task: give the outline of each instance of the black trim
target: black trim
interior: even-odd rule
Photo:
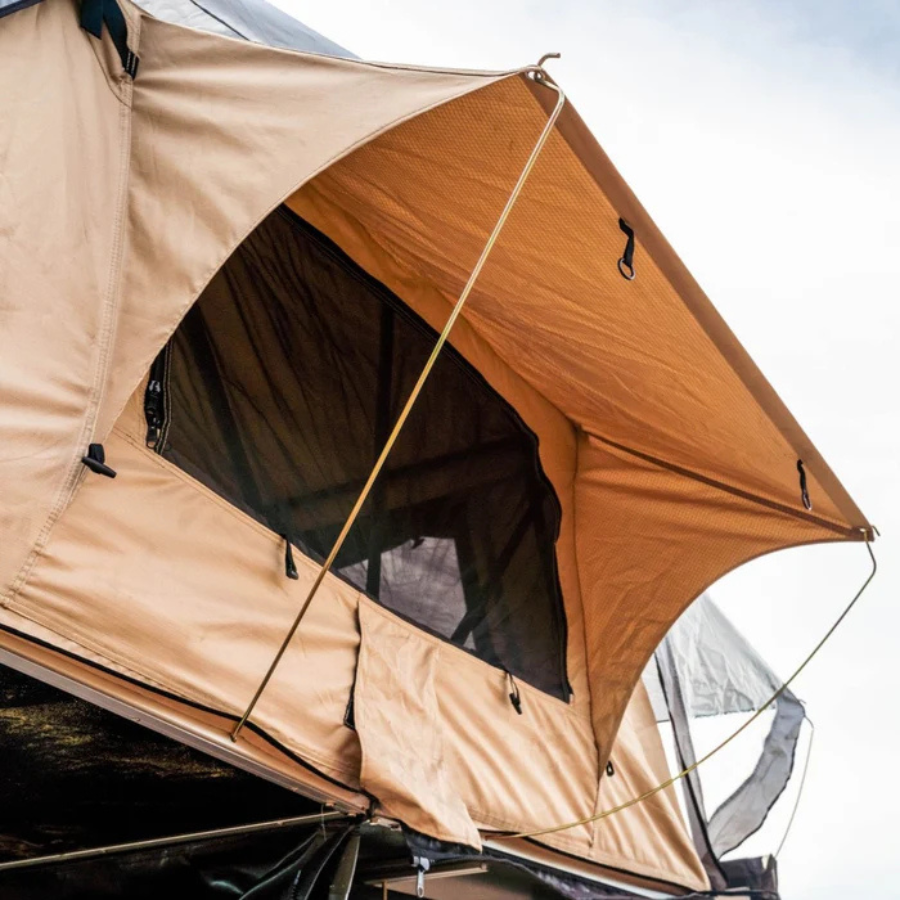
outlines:
[[[681,898],[697,896],[715,896],[714,892],[712,895],[690,893],[690,889],[683,884],[658,878],[634,871],[594,861],[540,842],[534,838],[526,837],[521,839],[540,848],[544,851],[559,855],[582,864],[593,865],[602,870],[621,874],[640,879],[644,882],[668,888],[674,888],[681,892],[689,892]],[[484,838],[490,840],[492,835],[483,831]],[[496,836],[500,836],[513,833],[496,832]],[[491,848],[492,853],[498,852]]]
[[[80,27],[99,40],[102,39],[102,27],[105,23],[110,37],[119,55],[124,71],[132,80],[136,77],[140,59],[128,46],[128,27],[123,13],[116,0],[81,0]]]

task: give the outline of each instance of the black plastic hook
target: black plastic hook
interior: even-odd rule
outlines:
[[[105,464],[105,452],[102,444],[96,443],[89,444],[88,453],[80,459],[84,465],[92,471],[98,474],[111,478],[116,478],[117,472]]]
[[[284,560],[285,566],[285,574],[287,578],[294,580],[299,580],[299,575],[295,563],[291,542],[287,534],[281,535],[285,541],[285,556]]]
[[[518,715],[522,715],[523,711],[521,699],[518,686],[511,672],[507,670],[506,673],[510,689],[509,698],[512,705]]]

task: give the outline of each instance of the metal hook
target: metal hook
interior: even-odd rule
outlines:
[[[535,66],[530,67],[525,71],[530,71],[534,80],[542,84],[548,84],[551,80],[549,74],[544,70],[543,66],[546,61],[550,59],[556,59],[561,58],[561,54],[556,52],[544,54]]]

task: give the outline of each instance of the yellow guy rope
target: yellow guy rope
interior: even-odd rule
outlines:
[[[236,741],[285,652],[310,604],[331,567],[386,461],[457,319],[521,192],[523,187],[561,112],[565,101],[565,94],[538,65],[530,69],[537,82],[557,92],[557,102],[528,158],[522,171],[447,321],[358,498],[310,589],[304,602],[267,672],[243,715],[231,735],[232,741]]]
[[[738,736],[766,711],[787,689],[813,659],[846,617],[873,579],[877,571],[877,562],[871,548],[868,529],[863,529],[864,539],[872,564],[872,569],[868,577],[848,605],[822,638],[789,678],[781,686],[753,715],[729,736],[700,759],[667,780],[621,804],[588,817],[535,831],[512,834],[495,834],[485,831],[484,838],[492,840],[505,840],[536,837],[562,831],[601,820],[634,806],[662,791],[688,775],[720,751]]]

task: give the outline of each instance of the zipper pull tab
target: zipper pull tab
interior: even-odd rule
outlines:
[[[155,450],[160,437],[163,421],[162,412],[162,383],[158,380],[151,378],[148,383],[144,399],[144,412],[147,423],[146,446]]]
[[[511,672],[506,669],[506,673],[510,689],[509,698],[512,705],[518,715],[522,715],[523,713],[522,703],[518,686]]]
[[[143,407],[147,425],[146,446],[162,454],[167,428],[167,400],[166,396],[171,343],[167,343],[160,351],[154,360],[150,368],[147,386],[145,390]]]
[[[285,541],[285,556],[284,560],[285,566],[285,574],[287,578],[294,580],[299,580],[299,575],[295,563],[293,555],[292,545],[288,536],[285,534],[282,536]]]

